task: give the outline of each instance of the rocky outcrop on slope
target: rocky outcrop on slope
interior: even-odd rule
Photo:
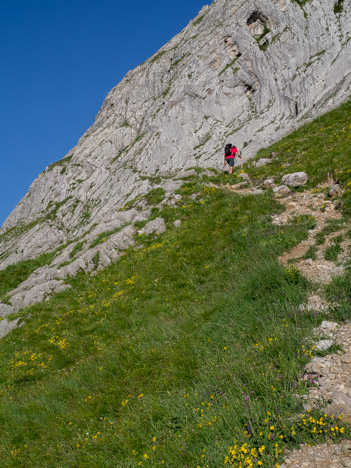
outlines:
[[[174,193],[184,184],[184,179],[171,179],[164,183],[160,196],[150,200],[145,197],[138,197],[131,203],[129,209],[118,211],[113,218],[94,226],[78,239],[73,240],[57,249],[56,255],[51,262],[37,269],[25,280],[7,294],[7,304],[0,303],[0,338],[4,336],[19,325],[19,320],[10,321],[2,319],[31,305],[42,302],[50,298],[54,293],[58,293],[70,287],[65,281],[66,277],[75,276],[80,270],[93,274],[118,260],[129,247],[133,247],[135,243],[135,236],[155,234],[162,234],[166,229],[165,221],[160,217],[150,220],[151,207],[160,208],[165,205],[173,206],[182,201],[182,195]],[[197,175],[196,171],[188,171],[182,176]],[[212,171],[204,171],[205,175],[213,175]]]
[[[37,255],[66,243],[116,218],[117,227],[120,211],[128,201],[162,184],[162,179],[192,166],[214,167],[221,163],[222,147],[229,139],[244,149],[244,157],[250,157],[261,147],[279,138],[301,124],[343,101],[351,89],[351,31],[350,10],[345,7],[336,9],[330,0],[310,0],[303,2],[284,0],[241,1],[237,0],[215,0],[211,6],[205,6],[190,24],[152,57],[127,75],[107,96],[93,124],[66,157],[50,166],[34,181],[27,194],[5,222],[0,232],[0,268]]]

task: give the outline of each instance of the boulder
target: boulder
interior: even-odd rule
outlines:
[[[159,217],[147,223],[145,227],[138,231],[138,234],[144,234],[148,235],[152,233],[156,233],[158,234],[163,233],[166,229],[166,227],[163,218]]]
[[[294,173],[288,174],[282,177],[282,184],[292,187],[297,188],[307,183],[308,179],[307,173],[303,172],[298,172]]]
[[[286,194],[290,192],[290,188],[285,185],[282,185],[275,187],[273,190],[274,193],[279,194]]]

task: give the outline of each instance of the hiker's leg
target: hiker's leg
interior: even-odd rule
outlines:
[[[229,168],[229,174],[232,174],[233,173],[234,163],[234,158],[230,158],[227,160],[230,167]]]

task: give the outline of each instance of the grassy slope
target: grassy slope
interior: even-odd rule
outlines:
[[[45,265],[50,263],[55,257],[55,251],[50,253],[43,254],[36,259],[23,261],[17,264],[8,266],[5,270],[0,270],[0,302],[6,301],[7,293],[14,290],[17,286],[28,278],[32,272]]]
[[[204,186],[201,178],[193,178],[181,190],[183,198],[178,206],[153,212],[164,217],[170,227],[164,235],[139,238],[142,248],[128,251],[119,262],[93,277],[81,275],[71,280],[72,288],[20,314],[27,317],[25,326],[14,331],[0,342],[0,419],[1,423],[0,448],[2,466],[105,467],[167,466],[172,467],[221,466],[226,459],[235,466],[239,450],[246,461],[243,466],[273,466],[280,461],[284,447],[319,439],[331,434],[332,421],[324,420],[323,434],[314,433],[315,420],[297,417],[302,405],[292,394],[306,391],[306,383],[298,379],[311,355],[310,332],[324,317],[298,312],[298,307],[312,287],[296,274],[284,270],[277,262],[277,256],[306,237],[312,221],[307,218],[283,228],[271,225],[271,215],[283,209],[269,194],[241,198],[235,194]],[[252,177],[258,178],[306,169],[313,185],[324,180],[332,170],[346,187],[344,199],[345,214],[350,206],[348,184],[351,168],[349,143],[351,135],[351,103],[307,126],[261,153],[261,157],[276,151],[276,161],[262,169],[249,168]],[[335,316],[344,319],[350,316],[349,274],[328,288],[328,295],[340,297],[340,307],[334,310]],[[173,228],[174,219],[183,219],[180,229]],[[229,176],[221,174],[214,179],[224,183]],[[334,157],[325,154],[325,148],[332,148]],[[199,193],[196,202],[190,198],[191,193]],[[238,449],[227,450],[237,441]]]

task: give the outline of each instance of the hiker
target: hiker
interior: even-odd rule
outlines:
[[[226,161],[229,166],[229,174],[232,174],[235,163],[235,157],[238,156],[241,160],[242,158],[237,148],[231,144],[227,144],[225,147],[224,162],[224,167],[225,165]]]

